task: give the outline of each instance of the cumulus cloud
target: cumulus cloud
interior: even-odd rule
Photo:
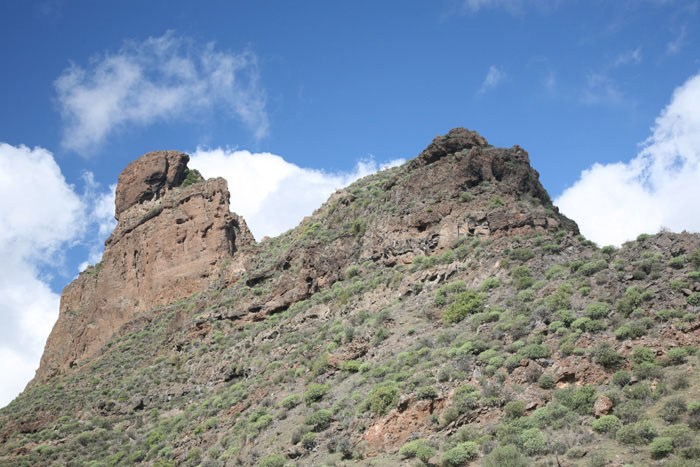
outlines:
[[[700,73],[689,79],[674,91],[670,102],[657,118],[650,137],[643,143],[641,151],[631,161],[608,164],[596,164],[582,173],[578,181],[571,187],[565,190],[555,202],[566,215],[577,221],[584,235],[599,244],[620,244],[645,232],[655,232],[665,227],[675,231],[700,231],[700,140]]]
[[[270,153],[251,153],[245,150],[215,149],[198,148],[191,158],[190,167],[198,169],[206,178],[220,176],[226,178],[231,194],[231,210],[243,216],[252,232],[258,240],[265,236],[275,236],[297,225],[305,216],[309,215],[318,207],[337,189],[345,186],[362,177],[382,169],[404,163],[403,159],[397,159],[384,164],[379,164],[372,159],[358,162],[351,172],[330,173],[315,169],[303,168],[286,161],[281,157]]]
[[[4,265],[0,270],[0,318],[3,324],[0,328],[0,372],[3,376],[0,388],[0,406],[4,406],[19,393],[32,377],[38,365],[45,341],[58,314],[59,296],[52,292],[41,272],[41,266],[59,263],[63,249],[79,240],[86,228],[85,205],[83,200],[65,180],[51,153],[41,148],[17,147],[0,142],[0,252]]]
[[[86,68],[73,64],[62,72],[55,82],[58,103],[65,126],[62,143],[68,149],[87,155],[95,151],[111,132],[129,125],[146,126],[158,121],[184,118],[221,108],[247,125],[258,139],[267,135],[269,125],[265,105],[265,94],[260,85],[257,57],[252,52],[230,53],[217,51],[213,42],[200,46],[169,31],[161,37],[150,37],[142,42],[128,41],[115,53],[109,53],[93,58]]]
[[[503,81],[507,76],[506,74],[500,67],[492,65],[487,72],[481,87],[478,92],[478,94],[483,94],[490,89],[495,87]]]

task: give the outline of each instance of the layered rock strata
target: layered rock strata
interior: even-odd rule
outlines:
[[[121,173],[116,191],[115,214],[118,224],[111,236],[106,240],[102,261],[86,270],[63,290],[58,321],[49,336],[35,381],[43,381],[88,358],[101,348],[120,327],[136,315],[153,307],[186,297],[203,290],[212,279],[217,277],[241,247],[255,241],[242,218],[229,211],[229,194],[226,181],[221,178],[205,180],[183,187],[189,156],[175,151],[157,151],[146,154],[132,163]]]

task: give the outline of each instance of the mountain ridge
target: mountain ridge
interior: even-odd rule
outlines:
[[[93,348],[62,366],[37,378],[8,408],[0,410],[0,464],[132,465],[411,465],[415,462],[446,465],[515,465],[593,462],[599,444],[634,465],[652,465],[661,452],[644,446],[656,438],[672,438],[672,446],[661,457],[693,462],[692,442],[700,421],[692,403],[700,398],[696,346],[700,339],[700,236],[686,233],[642,236],[620,248],[599,247],[580,236],[577,225],[554,207],[522,147],[496,148],[475,132],[458,127],[437,138],[414,160],[362,179],[339,191],[294,229],[274,238],[255,243],[240,217],[229,212],[225,186],[216,179],[205,181],[186,170],[186,156],[176,152],[154,153],[158,163],[130,165],[150,168],[124,178],[138,189],[120,189],[119,224],[105,251],[105,258],[125,256],[115,245],[128,236],[143,245],[183,228],[206,260],[193,265],[195,294],[161,285],[167,292],[140,308],[131,304],[122,320],[95,326],[99,307],[86,317],[61,311],[68,335],[81,328],[105,337]],[[140,270],[108,262],[82,273],[77,284],[107,281],[118,271]],[[686,401],[671,423],[658,413],[681,396]],[[200,202],[189,216],[176,215],[174,207],[194,199]],[[642,434],[644,416],[654,425],[655,437]],[[171,251],[184,243],[163,241],[159,252]],[[616,439],[618,429],[641,437]],[[201,249],[201,238],[223,240]],[[681,433],[672,422],[683,422],[688,428]],[[601,427],[604,422],[614,425],[613,435]],[[47,355],[56,354],[54,344],[47,343]],[[193,185],[179,185],[188,175]]]

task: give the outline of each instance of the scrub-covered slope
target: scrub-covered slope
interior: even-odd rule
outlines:
[[[574,222],[557,213],[522,148],[493,148],[477,133],[455,129],[433,141],[415,160],[363,179],[338,192],[295,229],[262,243],[244,242],[219,260],[198,293],[131,313],[94,352],[37,381],[0,414],[0,464],[17,465],[417,465],[605,465],[606,460],[616,465],[698,465],[700,416],[700,374],[697,370],[700,324],[700,236],[686,233],[643,236],[619,249],[596,246],[581,237]]]

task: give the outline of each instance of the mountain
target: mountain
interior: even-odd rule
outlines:
[[[700,236],[691,233],[643,235],[619,248],[597,246],[580,235],[577,225],[554,207],[522,147],[496,148],[475,132],[458,127],[436,138],[412,161],[365,178],[337,192],[299,226],[275,238],[255,242],[243,219],[229,210],[229,194],[224,179],[205,179],[187,167],[188,155],[173,151],[150,152],[128,165],[119,177],[115,215],[119,224],[106,242],[103,258],[64,289],[58,321],[49,337],[37,376],[14,402],[0,411],[0,465],[290,465],[657,465],[699,465],[700,375],[697,368],[700,325]]]

